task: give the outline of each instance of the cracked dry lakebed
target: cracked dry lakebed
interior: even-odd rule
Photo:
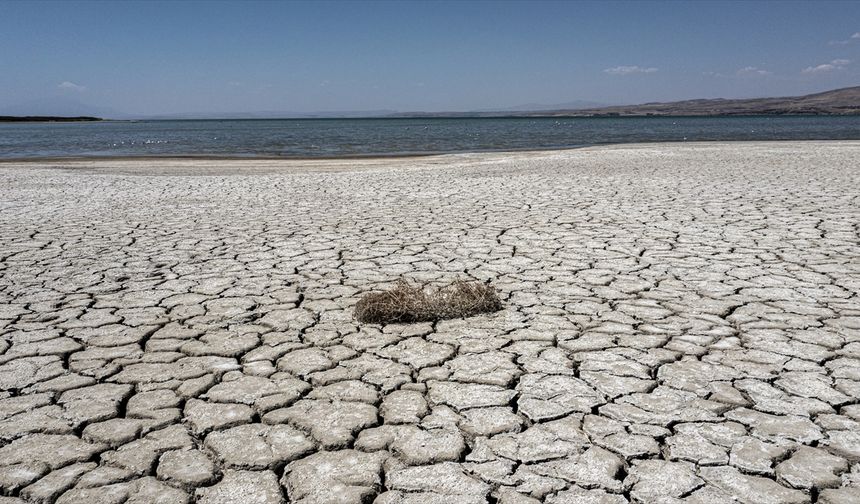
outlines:
[[[0,503],[255,504],[289,502],[306,504],[751,503],[857,503],[860,491],[860,142],[630,144],[546,152],[457,154],[431,157],[316,161],[167,159],[3,162],[0,171]],[[491,282],[503,301],[502,311],[464,319],[384,326],[356,323],[352,308],[363,294],[394,286],[399,279],[437,286],[459,279]]]

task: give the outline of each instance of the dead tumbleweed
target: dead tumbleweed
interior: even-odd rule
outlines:
[[[483,313],[489,313],[501,310],[502,304],[494,288],[488,284],[458,280],[447,286],[430,290],[415,286],[401,280],[392,290],[365,294],[356,304],[354,313],[357,320],[367,323],[408,323],[467,317]]]

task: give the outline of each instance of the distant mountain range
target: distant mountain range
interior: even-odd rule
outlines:
[[[526,104],[504,109],[493,109],[458,112],[401,112],[390,110],[319,112],[264,111],[228,113],[185,113],[154,115],[148,116],[127,114],[107,108],[87,105],[67,98],[57,97],[0,109],[0,116],[92,116],[113,119],[255,119],[300,118],[445,117],[566,117],[610,116],[718,116],[743,115],[860,115],[860,86],[801,96],[769,98],[735,99],[702,99],[632,105],[608,105],[586,101],[576,101],[553,105]]]
[[[722,116],[745,115],[860,115],[860,86],[800,96],[767,98],[735,99],[700,99],[671,102],[658,102],[635,105],[597,106],[588,102],[574,102],[553,108],[536,105],[526,105],[505,110],[487,111],[429,113],[425,112],[401,112],[392,114],[388,117],[551,117],[632,116]]]
[[[472,112],[483,113],[526,112],[553,111],[556,110],[575,110],[589,108],[597,108],[609,106],[611,104],[580,100],[574,101],[550,105],[545,104],[531,103],[506,108],[484,109],[472,111]]]
[[[526,116],[702,116],[763,115],[860,115],[860,86],[834,90],[802,96],[788,97],[741,99],[703,99],[658,103],[563,110],[528,112],[520,114]]]
[[[384,109],[382,110],[336,111],[310,112],[275,111],[264,111],[229,113],[187,113],[146,116],[145,119],[266,119],[289,118],[375,118],[409,116],[432,116],[434,113],[418,112],[402,112]],[[509,115],[513,113],[547,111],[553,111],[563,109],[576,109],[600,107],[607,106],[607,104],[580,100],[565,103],[550,105],[531,103],[507,108],[485,109],[453,113],[445,112],[440,114],[447,115],[477,116],[484,115]]]
[[[333,111],[311,112],[273,111],[263,111],[228,113],[185,113],[142,116],[137,118],[151,120],[171,120],[178,119],[182,120],[195,119],[286,119],[292,118],[299,119],[322,118],[355,118],[384,117],[397,113],[393,110],[370,110],[366,111]]]

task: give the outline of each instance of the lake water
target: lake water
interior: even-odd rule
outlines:
[[[439,153],[450,152],[562,148],[611,143],[705,141],[718,140],[813,140],[860,139],[860,117],[757,116],[749,117],[538,118],[421,118],[230,120],[112,121],[88,123],[0,123],[0,158],[75,156],[159,156],[182,155],[307,157],[329,157]]]

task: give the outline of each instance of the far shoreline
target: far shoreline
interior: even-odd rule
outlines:
[[[401,121],[418,120],[528,120],[542,119],[549,120],[574,119],[721,119],[736,118],[740,119],[759,118],[835,118],[858,117],[860,113],[712,113],[706,114],[682,113],[581,113],[573,111],[560,113],[548,112],[506,113],[414,113],[374,116],[301,116],[255,117],[172,117],[106,118],[84,116],[78,117],[30,116],[26,117],[12,116],[0,116],[0,124],[41,123],[136,123],[159,122],[215,122],[234,121],[238,122],[271,121],[358,121],[397,120]]]
[[[86,122],[97,122],[106,121],[103,118],[91,116],[10,116],[0,115],[0,123],[8,123],[12,124],[19,123],[63,123]]]

